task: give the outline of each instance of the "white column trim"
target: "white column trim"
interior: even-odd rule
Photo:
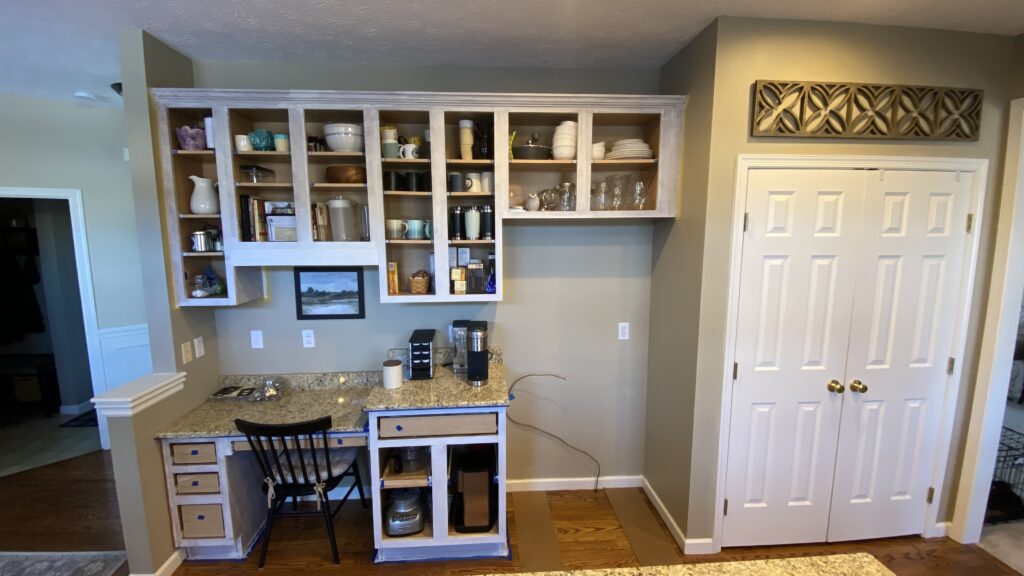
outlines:
[[[182,565],[184,558],[184,552],[179,549],[175,549],[163,564],[153,573],[143,573],[131,572],[128,576],[172,576],[178,567]]]
[[[148,374],[106,393],[96,396],[92,400],[96,406],[98,414],[102,417],[115,417],[132,416],[183,389],[187,373],[156,373]]]

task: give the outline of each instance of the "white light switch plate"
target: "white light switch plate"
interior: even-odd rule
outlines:
[[[629,340],[629,323],[624,322],[618,324],[618,340]]]
[[[252,349],[263,349],[264,345],[263,342],[263,334],[261,330],[250,330],[250,344]]]
[[[181,344],[182,364],[188,364],[193,360],[192,345],[192,341],[186,341]]]
[[[314,331],[310,329],[302,330],[302,343],[304,348],[315,348],[315,340]]]
[[[203,357],[205,354],[205,349],[204,340],[202,336],[200,336],[193,339],[194,353],[196,359]]]

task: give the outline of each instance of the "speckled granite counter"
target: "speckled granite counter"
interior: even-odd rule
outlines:
[[[509,395],[505,377],[504,365],[497,362],[490,362],[487,383],[479,387],[473,387],[468,384],[464,375],[456,375],[447,366],[436,366],[433,380],[405,381],[399,389],[389,390],[380,387],[373,387],[363,406],[364,411],[431,409],[479,407],[509,406]]]
[[[896,576],[871,555],[866,553],[849,554],[796,558],[732,562],[687,564],[667,566],[590,570],[565,571],[523,574],[518,576]]]
[[[173,423],[169,427],[157,434],[157,438],[189,438],[235,436],[241,435],[233,422],[237,418],[259,423],[279,423],[305,421],[329,415],[333,418],[331,432],[363,432],[368,418],[363,411],[363,405],[370,392],[370,387],[353,385],[335,386],[317,389],[293,389],[286,392],[279,401],[256,402],[241,400],[209,400]]]

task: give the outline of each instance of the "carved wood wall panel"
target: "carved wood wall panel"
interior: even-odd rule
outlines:
[[[921,139],[926,140],[977,140],[979,136],[983,98],[983,90],[939,87],[870,84],[759,80],[755,84],[752,106],[751,135],[756,136],[776,136],[816,138]]]

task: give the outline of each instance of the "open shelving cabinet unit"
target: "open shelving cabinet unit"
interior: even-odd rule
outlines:
[[[587,219],[595,220],[675,218],[678,208],[682,119],[686,97],[368,92],[153,89],[160,125],[167,230],[179,305],[237,305],[263,296],[262,277],[258,269],[267,266],[378,266],[380,301],[385,303],[501,301],[504,295],[503,229],[505,221]],[[218,175],[224,253],[187,254],[187,232],[197,225],[186,211],[192,187],[179,166],[198,166],[200,173]],[[253,194],[294,203],[296,225],[294,242],[242,241],[240,196]],[[340,196],[368,209],[369,229],[358,241],[336,242],[314,233],[313,214],[315,204]],[[515,131],[517,144],[539,131],[542,143],[550,144],[553,130],[563,119],[577,121],[577,153],[574,160],[514,160],[509,157],[509,138]],[[648,197],[643,209],[598,210],[591,206],[591,190],[615,174],[635,174],[645,182]],[[494,293],[454,294],[449,272],[461,249],[487,266],[493,254]],[[449,210],[455,206],[490,206],[494,215],[492,239],[450,239]],[[363,125],[364,153],[309,151],[306,138],[319,136],[328,121]],[[173,128],[206,116],[214,116],[216,150],[191,153],[177,152]],[[207,260],[222,268],[228,287],[227,298],[188,299],[185,278]],[[565,182],[576,185],[576,205],[573,211],[514,211],[528,195]],[[461,159],[458,144],[460,118],[492,125],[492,151],[484,158]],[[290,151],[235,153],[233,135],[261,127],[290,135]],[[416,159],[382,158],[380,125],[397,125],[402,135],[424,137],[424,157]],[[591,143],[604,140],[610,152],[614,140],[639,137],[651,145],[653,160],[591,160]],[[385,220],[415,218],[432,222],[431,238],[387,238]],[[493,190],[449,193],[448,174],[493,172]],[[324,176],[327,165],[363,165],[366,183],[328,184]],[[260,184],[241,182],[238,166],[251,163],[275,170],[275,182]],[[429,294],[409,294],[407,277],[420,269],[430,271],[432,254],[433,286]],[[392,190],[389,172],[425,172],[416,190]],[[400,291],[388,293],[387,262],[399,263]]]

